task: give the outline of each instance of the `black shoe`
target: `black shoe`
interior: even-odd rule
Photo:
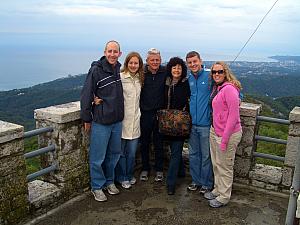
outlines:
[[[167,186],[167,189],[168,195],[174,195],[175,193],[175,187],[173,186]]]

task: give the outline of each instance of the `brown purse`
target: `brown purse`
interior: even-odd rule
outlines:
[[[170,109],[171,93],[171,86],[169,86],[168,93],[168,102],[167,109],[162,109],[157,111],[158,122],[159,132],[162,134],[170,136],[183,136],[181,137],[189,136],[191,129],[192,124],[191,121],[191,117],[188,111],[186,111],[186,107],[185,106],[183,110],[174,109]]]

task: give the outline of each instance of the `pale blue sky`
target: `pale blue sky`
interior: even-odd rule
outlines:
[[[55,0],[51,1],[43,0],[12,0],[0,2],[0,49],[28,49],[47,48],[69,50],[67,49],[103,50],[103,45],[107,40],[114,39],[118,40],[125,51],[147,49],[151,47],[157,47],[163,51],[176,52],[185,52],[194,49],[207,54],[236,54],[251,34],[264,15],[276,0],[188,0],[184,1],[180,0],[143,0],[137,1],[129,0],[125,1],[117,0]],[[300,37],[300,0],[279,0],[274,8],[241,55],[278,55],[300,55],[300,45],[298,41]]]
[[[184,57],[186,52],[196,50],[200,52],[204,60],[233,60],[236,55],[252,33],[265,14],[276,0],[149,0],[141,0],[137,1],[129,0],[30,0],[2,0],[0,6],[0,91],[25,87],[67,76],[69,74],[74,75],[87,72],[93,60],[97,60],[103,53],[104,43],[112,39],[118,40],[124,53],[120,60],[122,64],[125,55],[130,51],[134,50],[140,52],[144,58],[148,48],[155,47],[161,50],[163,61],[167,61],[171,56],[179,56]],[[258,61],[265,61],[270,55],[300,55],[300,0],[279,0],[276,5],[240,56],[237,60]]]

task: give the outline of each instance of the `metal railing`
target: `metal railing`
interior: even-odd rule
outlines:
[[[287,144],[287,140],[280,139],[268,137],[266,136],[255,135],[255,143],[257,146],[257,141],[262,141],[269,142],[277,144],[282,144],[286,145]],[[288,120],[281,119],[263,116],[257,116],[257,121],[267,122],[279,124],[288,125],[290,124],[290,121]],[[285,158],[286,157],[282,157],[270,154],[262,153],[254,151],[253,154],[254,157],[256,157],[278,161],[284,162]]]
[[[58,167],[56,163],[53,163],[53,164],[45,168],[31,174],[27,175],[27,180],[28,182],[32,181],[36,178],[57,170]],[[35,150],[32,151],[24,154],[25,159],[27,159],[42,155],[43,154],[50,152],[54,152],[55,150],[55,145],[51,144],[49,146]],[[39,135],[45,133],[49,132],[53,132],[53,128],[51,127],[44,127],[46,128],[41,128],[29,131],[24,133],[24,138],[27,138]]]

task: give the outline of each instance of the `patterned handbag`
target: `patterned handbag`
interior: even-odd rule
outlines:
[[[190,133],[192,124],[191,123],[191,117],[189,113],[185,109],[181,110],[175,109],[170,109],[171,89],[169,85],[168,96],[168,102],[167,109],[158,110],[157,114],[158,120],[159,132],[165,135],[172,136],[182,136],[184,137],[189,135]]]

